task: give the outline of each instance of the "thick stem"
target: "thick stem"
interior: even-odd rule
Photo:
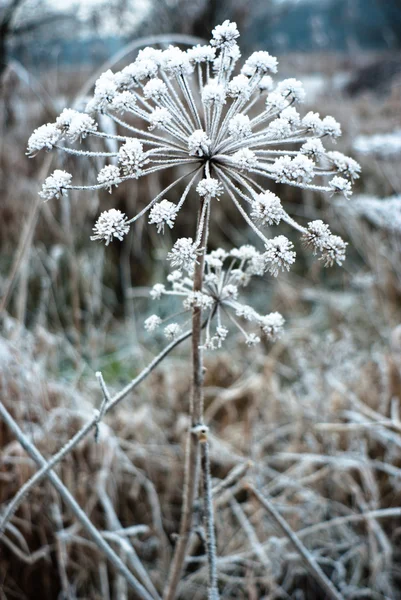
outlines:
[[[188,546],[192,524],[193,510],[199,478],[199,440],[195,426],[203,424],[203,355],[201,347],[202,335],[202,308],[194,307],[192,321],[192,363],[193,373],[192,390],[190,400],[190,406],[191,428],[188,434],[185,459],[185,466],[182,510],[179,534],[169,575],[163,598],[165,600],[171,600],[175,598]],[[193,291],[202,291],[203,283],[204,263],[207,241],[208,225],[207,220],[202,224],[202,215],[204,211],[206,200],[202,199],[200,203],[196,239],[200,239],[200,249],[193,276]]]
[[[217,565],[216,546],[214,522],[214,516],[212,496],[212,490],[210,466],[209,444],[207,436],[207,432],[200,437],[202,479],[204,499],[204,516],[206,535],[206,544],[209,572],[209,583],[208,596],[209,600],[219,600],[218,588]]]

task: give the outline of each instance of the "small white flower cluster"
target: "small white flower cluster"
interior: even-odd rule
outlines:
[[[162,233],[165,225],[171,228],[192,187],[196,187],[201,198],[209,201],[225,193],[243,214],[247,212],[243,206],[250,205],[252,218],[259,225],[273,225],[284,219],[292,226],[279,200],[273,200],[267,191],[263,195],[254,177],[319,191],[351,196],[351,182],[359,176],[360,170],[358,163],[338,152],[325,150],[321,140],[341,136],[341,127],[334,118],[311,112],[302,117],[295,107],[303,102],[305,93],[301,82],[292,77],[275,83],[272,78],[277,71],[278,60],[265,51],[257,51],[245,60],[239,74],[233,75],[241,55],[238,45],[239,33],[236,24],[227,20],[213,29],[210,45],[196,46],[185,51],[173,45],[162,51],[151,47],[140,50],[135,61],[118,72],[105,71],[96,82],[93,95],[84,114],[71,109],[65,109],[56,120],[35,130],[28,142],[28,154],[34,155],[42,149],[49,150],[56,146],[63,151],[78,156],[112,158],[99,172],[96,185],[73,186],[70,178],[65,177],[61,188],[56,185],[59,177],[53,173],[53,183],[46,181],[41,194],[47,200],[68,189],[105,189],[109,191],[124,182],[158,171],[179,166],[187,170],[180,179],[188,178],[189,182],[175,207],[167,203],[166,194],[178,181],[161,191],[129,224],[150,210],[150,220]],[[69,147],[68,143],[83,142],[88,136],[107,143],[110,138],[117,147],[115,152],[87,151]],[[93,117],[98,112],[111,120],[119,129],[119,135],[100,130]]]
[[[325,266],[332,266],[336,262],[340,267],[345,259],[345,254],[347,243],[343,241],[341,237],[332,234],[328,225],[319,220],[315,220],[315,221],[308,223],[308,227],[303,237],[305,244],[313,248],[314,255],[319,252],[323,256],[319,259],[324,261]]]
[[[220,248],[205,255],[204,280],[203,292],[193,290],[193,283],[191,278],[193,263],[180,264],[181,268],[170,273],[167,278],[169,286],[158,283],[154,285],[150,292],[151,299],[158,300],[163,296],[173,296],[181,298],[185,314],[198,307],[205,313],[205,329],[203,348],[213,350],[221,347],[229,332],[227,325],[231,323],[240,331],[248,345],[252,346],[260,342],[262,334],[271,341],[277,340],[282,334],[284,322],[282,315],[276,312],[265,315],[261,315],[251,307],[238,301],[240,290],[248,285],[252,277],[262,274],[260,265],[265,262],[265,257],[252,246],[246,245],[228,252]],[[158,315],[153,314],[145,322],[145,329],[151,333],[165,323]],[[169,340],[176,337],[182,332],[182,328],[177,322],[165,326],[164,334]],[[238,319],[256,325],[256,331],[248,332]],[[180,247],[191,246],[192,240],[180,240]]]
[[[114,237],[121,241],[128,232],[129,228],[126,215],[119,210],[111,209],[102,213],[99,218],[93,229],[94,234],[91,238],[91,240],[105,240],[106,246],[110,243]]]

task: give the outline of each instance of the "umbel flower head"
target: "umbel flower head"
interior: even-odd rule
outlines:
[[[172,252],[169,258],[173,267],[179,265],[179,269],[173,270],[167,277],[167,285],[156,283],[150,291],[151,299],[158,300],[164,296],[175,296],[182,301],[183,310],[180,314],[185,321],[194,308],[201,308],[205,315],[206,323],[204,334],[203,349],[213,350],[221,347],[229,332],[229,326],[238,329],[249,347],[261,342],[261,336],[274,342],[281,336],[284,323],[282,315],[276,312],[261,315],[251,307],[239,301],[240,294],[254,276],[262,275],[271,268],[271,260],[267,252],[261,254],[254,246],[246,245],[228,252],[222,249],[215,250],[205,255],[204,270],[204,285],[202,291],[193,291],[193,282],[191,276],[196,255],[190,256],[187,250],[192,246],[192,239],[183,238],[177,242],[178,248],[184,248],[185,260],[180,261],[176,259],[177,252]],[[176,322],[165,325],[170,319],[162,320],[156,313],[146,319],[144,326],[147,331],[152,332],[164,326],[164,334],[169,340],[179,336],[182,331],[182,325]]]
[[[101,157],[105,163],[94,182],[88,185],[74,184],[69,173],[57,171],[45,181],[41,195],[47,200],[71,189],[87,190],[104,189],[110,192],[118,186],[155,172],[180,166],[183,174],[151,200],[139,214],[127,217],[120,226],[101,215],[92,239],[103,239],[108,243],[115,237],[122,239],[131,224],[146,213],[159,232],[173,227],[191,189],[196,189],[198,200],[207,205],[212,215],[214,202],[226,198],[233,203],[264,244],[273,264],[271,274],[290,267],[295,257],[291,243],[282,236],[265,232],[284,221],[310,240],[311,230],[297,224],[286,212],[279,198],[267,189],[270,181],[328,193],[341,193],[348,198],[352,193],[351,182],[359,177],[360,168],[357,162],[338,152],[326,151],[322,142],[342,135],[340,126],[330,115],[323,118],[317,113],[298,114],[297,107],[306,97],[301,82],[293,78],[275,82],[273,78],[277,72],[278,60],[265,51],[256,51],[238,66],[241,55],[238,45],[239,32],[235,23],[226,21],[213,30],[210,45],[196,46],[185,51],[173,45],[164,50],[143,48],[133,63],[115,73],[108,69],[98,80],[84,114],[66,108],[56,120],[35,130],[28,142],[28,154],[33,156],[41,150],[56,148],[73,155]],[[344,248],[337,238],[329,248],[320,243],[313,250],[325,253],[325,264],[341,263]],[[116,151],[93,152],[81,149],[76,145],[94,137],[106,143],[111,138]],[[118,126],[118,136],[101,130],[96,121],[97,113],[106,116]],[[200,240],[193,240],[185,245],[189,256],[196,254]],[[175,202],[174,187],[182,181],[187,182],[180,199]],[[259,184],[263,179],[267,180],[266,190]],[[102,234],[113,229],[111,236]]]

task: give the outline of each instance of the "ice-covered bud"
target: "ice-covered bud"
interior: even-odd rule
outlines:
[[[266,75],[261,78],[261,79],[258,84],[258,87],[261,92],[268,92],[272,90],[273,88],[273,80],[271,76],[267,75]]]
[[[277,158],[272,167],[272,173],[275,177],[275,181],[282,183],[290,183],[307,184],[314,178],[314,169],[315,165],[313,161],[303,154],[299,154],[292,158],[288,155]]]
[[[189,310],[195,308],[200,308],[203,310],[209,309],[214,305],[215,301],[212,297],[207,294],[203,293],[199,291],[191,291],[184,300],[183,303],[185,310]]]
[[[179,324],[177,323],[171,323],[165,327],[164,332],[165,337],[170,340],[175,340],[180,334],[182,330]]]
[[[177,206],[173,203],[167,200],[168,199],[163,199],[162,201],[154,205],[150,211],[149,216],[149,224],[155,224],[157,228],[157,233],[164,232],[165,225],[173,229],[174,224],[178,211]]]
[[[136,96],[127,90],[117,93],[114,97],[111,103],[110,108],[115,111],[121,113],[125,111],[130,111],[134,110],[137,101]]]
[[[267,130],[267,134],[269,137],[269,139],[273,139],[278,140],[286,138],[290,136],[292,132],[292,128],[288,120],[280,117],[275,119],[269,123]]]
[[[351,183],[343,177],[336,176],[331,179],[329,183],[329,187],[333,193],[342,193],[346,198],[352,195]]]
[[[325,149],[320,139],[318,138],[311,138],[300,147],[300,152],[309,158],[314,160],[318,159],[325,154]]]
[[[280,94],[276,92],[270,92],[266,98],[265,103],[267,111],[281,111],[287,107],[288,107],[288,101]]]
[[[49,123],[38,127],[40,128],[35,129],[28,140],[27,155],[34,156],[42,149],[51,150],[60,139],[62,137],[62,133],[55,123]]]
[[[200,64],[206,62],[211,62],[215,59],[216,53],[216,48],[212,47],[208,45],[197,45],[187,50],[187,55],[190,61],[195,64]]]
[[[232,78],[232,79],[228,85],[228,96],[235,98],[242,96],[245,98],[249,95],[250,90],[249,89],[249,78],[242,74],[240,74]]]
[[[251,217],[263,225],[278,225],[282,218],[283,218],[284,212],[280,199],[272,191],[266,191],[261,193],[253,200],[252,205]]]
[[[228,130],[230,134],[234,139],[238,140],[243,139],[251,135],[252,131],[249,116],[242,114],[238,114],[231,119],[230,120],[228,126]]]
[[[144,323],[144,327],[148,332],[152,332],[156,330],[160,325],[162,322],[161,318],[157,315],[153,314],[146,319]]]
[[[152,60],[154,62],[159,66],[160,66],[162,61],[163,51],[150,46],[139,50],[137,60],[142,59],[148,60]]]
[[[269,314],[261,317],[260,316],[259,323],[263,332],[270,341],[275,341],[281,337],[283,333],[283,328],[285,321],[281,314],[277,312],[273,312]]]
[[[150,114],[148,118],[150,123],[148,129],[151,131],[158,127],[164,128],[172,121],[172,116],[169,110],[163,107],[156,107]]]
[[[340,152],[335,151],[327,152],[327,156],[332,162],[338,171],[352,180],[358,179],[360,175],[361,168],[358,162],[351,158],[346,156]]]
[[[113,185],[117,187],[121,181],[121,176],[120,171],[118,167],[113,165],[107,165],[102,168],[97,177],[98,183],[105,187],[111,193]]]
[[[208,177],[200,181],[197,186],[196,190],[201,197],[217,198],[223,194],[223,187],[221,183],[216,179]]]
[[[305,91],[302,82],[294,78],[290,78],[282,81],[278,84],[276,89],[279,93],[285,97],[288,97],[299,103],[303,102],[305,98]]]
[[[202,100],[205,105],[219,104],[223,105],[226,101],[226,94],[224,86],[220,84],[214,80],[210,80],[210,82],[203,87],[202,96]]]
[[[211,141],[207,134],[201,129],[195,131],[188,137],[188,148],[190,156],[209,156],[210,153]]]
[[[165,288],[164,284],[163,284],[158,283],[154,285],[150,291],[150,297],[154,300],[159,300],[165,292]]]
[[[257,51],[252,54],[245,62],[241,70],[244,75],[251,76],[258,72],[264,74],[269,72],[276,73],[277,69],[278,62],[276,57],[272,56],[266,51]]]
[[[106,247],[115,237],[121,241],[128,232],[130,227],[127,223],[127,216],[119,210],[113,209],[102,212],[98,220],[93,228],[94,235],[89,239],[94,240],[106,240]]]
[[[143,150],[143,146],[140,140],[135,138],[127,140],[125,144],[121,146],[118,155],[118,161],[125,176],[129,176],[133,175],[136,179],[141,175],[143,166],[149,162],[147,155]]]
[[[239,291],[237,286],[232,284],[227,284],[222,288],[220,297],[222,301],[231,300],[236,300],[238,296]]]
[[[257,165],[257,158],[254,152],[248,148],[244,148],[239,150],[233,154],[232,158],[235,163],[240,170],[249,170],[255,168]]]
[[[277,277],[280,270],[285,271],[290,269],[290,267],[295,261],[296,254],[293,250],[293,245],[291,241],[284,236],[280,235],[267,241],[265,245],[266,251],[263,255],[266,264],[266,268],[272,276]]]
[[[59,198],[61,194],[67,194],[66,189],[71,183],[72,175],[65,171],[61,170],[55,170],[52,175],[46,178],[46,179],[39,194],[40,197],[47,201],[54,197]]]
[[[196,244],[194,243],[192,238],[179,238],[175,243],[172,249],[167,256],[167,260],[171,261],[172,267],[182,267],[191,271],[197,258],[197,252],[198,248]]]
[[[176,283],[182,279],[182,272],[179,270],[175,270],[168,274],[167,276],[167,280],[171,283]]]
[[[281,113],[280,117],[288,122],[292,128],[296,128],[300,123],[300,116],[296,109],[292,106],[285,108]]]
[[[235,312],[236,316],[240,317],[246,320],[251,322],[253,321],[257,321],[259,317],[258,313],[251,306],[245,305],[237,304],[235,308]]]
[[[341,128],[340,124],[331,116],[327,116],[323,119],[322,123],[323,129],[323,135],[327,135],[331,137],[336,138],[341,136]]]
[[[346,257],[346,249],[347,243],[343,241],[341,237],[336,235],[329,236],[326,244],[322,251],[322,256],[321,258],[324,262],[324,266],[332,266],[335,262],[340,266],[342,265]]]
[[[158,78],[154,78],[147,82],[143,89],[143,94],[146,99],[150,99],[159,100],[164,96],[166,96],[168,92],[166,84],[162,80]]]
[[[260,343],[261,340],[260,337],[253,333],[251,333],[246,335],[245,341],[248,347],[253,347]]]
[[[306,245],[312,247],[314,255],[318,251],[322,251],[327,241],[328,237],[332,235],[329,226],[321,220],[316,220],[308,223],[307,230],[303,235],[303,239]]]
[[[260,254],[253,245],[248,244],[244,244],[238,248],[233,248],[230,252],[230,256],[231,256],[240,260],[252,260],[256,256]]]
[[[140,81],[144,79],[148,79],[152,78],[156,76],[158,72],[158,63],[152,59],[143,57],[138,57],[135,61],[133,67],[131,71],[132,76],[136,81]]]
[[[229,48],[237,42],[235,41],[240,35],[235,22],[230,22],[229,20],[225,20],[221,25],[217,25],[212,31],[212,39],[210,42],[211,45],[221,49],[225,49]]]
[[[76,111],[72,109],[64,109],[60,115],[56,120],[57,127],[64,133],[66,133],[68,138],[72,141],[86,137],[87,133],[97,130],[97,125],[93,119],[87,114]]]
[[[179,47],[170,46],[165,50],[164,50],[161,57],[162,65],[166,72],[176,76],[186,75],[191,73],[193,71],[193,67],[188,56],[186,52],[182,51]]]
[[[99,77],[95,84],[94,96],[94,100],[96,104],[96,110],[104,110],[107,106],[113,99],[115,95],[118,91],[118,87],[116,82],[115,77],[112,71],[108,70]]]
[[[217,326],[215,334],[210,339],[205,342],[204,349],[209,350],[213,350],[221,348],[222,344],[225,340],[228,334],[228,329],[223,326]]]
[[[317,136],[321,136],[324,132],[324,128],[322,120],[320,118],[319,113],[315,113],[310,111],[303,117],[302,122],[303,127],[308,131],[306,132],[312,133]]]

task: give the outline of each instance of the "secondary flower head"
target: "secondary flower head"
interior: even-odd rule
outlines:
[[[46,201],[51,199],[54,197],[59,198],[61,194],[67,194],[67,189],[70,184],[73,176],[65,171],[59,170],[55,170],[51,176],[47,177],[40,193],[38,194]]]
[[[187,320],[189,312],[196,308],[202,309],[206,323],[203,342],[203,349],[214,350],[220,348],[228,336],[229,328],[237,329],[247,345],[252,346],[260,342],[264,338],[274,342],[283,334],[284,318],[277,312],[261,314],[240,300],[253,278],[266,272],[269,268],[264,256],[254,246],[246,245],[228,252],[220,248],[205,255],[204,268],[204,285],[202,291],[194,291],[191,277],[194,256],[192,262],[186,262],[179,271],[173,270],[167,278],[168,285],[156,283],[149,293],[153,300],[159,301],[165,296],[176,296],[182,303],[183,310],[182,317],[183,321]],[[163,321],[154,313],[144,323],[146,331],[154,331],[165,322],[169,321],[169,317]],[[164,335],[172,339],[182,331],[180,324],[173,322],[164,329]],[[179,240],[181,247],[191,248],[192,240]],[[261,263],[265,267],[260,270]]]
[[[126,215],[119,210],[111,209],[110,210],[102,212],[93,229],[94,234],[91,238],[91,240],[105,240],[107,246],[114,237],[121,241],[128,232],[129,230],[129,226]]]

